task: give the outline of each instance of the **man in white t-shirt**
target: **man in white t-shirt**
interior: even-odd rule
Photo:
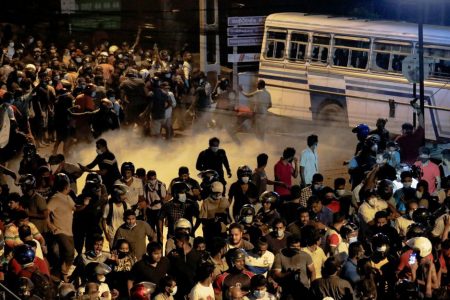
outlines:
[[[125,184],[128,188],[126,200],[128,207],[130,208],[138,203],[139,200],[144,200],[144,196],[143,185],[142,180],[134,176],[135,170],[135,165],[131,162],[124,162],[121,167],[122,178],[116,181],[115,184]]]
[[[310,135],[307,139],[307,148],[302,151],[300,162],[300,168],[301,182],[304,186],[311,185],[312,181],[313,174],[319,173],[318,164],[318,153],[317,155],[318,135]]]
[[[203,263],[197,268],[196,275],[199,280],[189,293],[188,298],[190,300],[214,300],[215,298],[214,291],[212,285],[213,277],[214,265],[208,262]]]

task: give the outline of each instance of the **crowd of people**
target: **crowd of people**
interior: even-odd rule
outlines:
[[[344,178],[335,178],[332,185],[325,187],[317,150],[320,138],[316,135],[308,136],[305,149],[298,155],[294,147],[286,147],[274,168],[274,178],[269,180],[266,170],[269,157],[265,152],[256,156],[256,169],[249,168],[254,162],[231,169],[227,154],[216,137],[210,138],[208,148],[198,154],[196,166],[202,181],[195,180],[186,166],[180,166],[171,182],[161,182],[156,171],[136,167],[132,161],[119,162],[101,133],[124,126],[142,126],[153,136],[160,136],[162,131],[169,140],[173,135],[173,115],[182,126],[185,113],[177,114],[176,108],[182,106],[189,112],[199,113],[215,100],[220,109],[235,110],[235,96],[224,78],[213,89],[202,72],[193,70],[191,53],[182,51],[172,59],[167,50],[146,50],[124,43],[119,47],[103,42],[94,48],[72,41],[63,50],[30,38],[23,44],[12,40],[3,52],[0,71],[0,168],[3,183],[0,188],[2,284],[23,299],[187,299],[195,300],[230,299],[448,299],[450,283],[448,272],[450,265],[450,181],[450,150],[444,150],[438,162],[431,155],[430,149],[422,146],[424,135],[423,120],[419,110],[419,126],[415,129],[409,122],[402,125],[402,135],[395,138],[385,128],[387,120],[379,119],[375,131],[363,123],[354,128],[358,141],[354,157],[347,161],[350,183]],[[97,157],[87,165],[66,161],[72,142],[84,141],[95,142]],[[263,81],[259,81],[257,93],[243,94],[263,102],[254,105],[250,111],[264,115],[271,103]],[[11,192],[5,179],[9,175],[20,188],[22,193]],[[46,160],[39,151],[54,142],[52,155]],[[19,170],[11,170],[6,163],[20,156]],[[258,133],[263,137],[265,121],[256,124]],[[237,179],[230,184],[225,180],[233,177]],[[241,121],[245,120],[247,111],[243,110]],[[189,95],[193,100],[184,102]]]

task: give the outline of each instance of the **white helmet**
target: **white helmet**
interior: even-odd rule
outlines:
[[[150,73],[147,69],[141,69],[139,72],[139,76],[143,79],[146,80]]]
[[[114,45],[113,45],[111,46],[110,46],[108,50],[109,52],[109,54],[113,54],[119,49],[118,46]]]
[[[422,237],[415,237],[410,239],[405,243],[409,246],[409,247],[415,251],[418,251],[421,257],[425,257],[432,253],[432,244],[428,238]]]
[[[211,184],[211,191],[214,193],[222,193],[223,191],[223,184],[221,182],[217,181],[216,181]]]
[[[25,69],[27,69],[34,73],[36,72],[36,66],[33,64],[27,64],[25,67]]]
[[[175,224],[174,227],[175,231],[177,229],[189,229],[190,231],[192,230],[192,226],[190,221],[184,218],[180,218]]]

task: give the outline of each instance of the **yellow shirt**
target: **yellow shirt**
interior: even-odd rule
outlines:
[[[316,275],[316,279],[321,278],[322,276],[321,271],[325,261],[326,261],[327,257],[321,247],[317,247],[316,250],[312,251],[307,247],[303,248],[301,248],[301,250],[307,253],[311,256],[315,270]]]

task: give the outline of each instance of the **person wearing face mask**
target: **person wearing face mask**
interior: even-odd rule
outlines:
[[[261,223],[262,226],[272,227],[275,220],[281,217],[276,208],[280,204],[280,199],[279,195],[275,192],[270,191],[266,191],[260,195],[259,200],[262,204],[262,206],[258,212],[256,216],[257,222]]]
[[[263,233],[259,225],[255,222],[255,206],[251,204],[245,204],[241,209],[238,220],[238,224],[242,225],[243,231],[243,238],[246,240],[251,242],[252,244],[257,242],[258,238],[263,235]]]
[[[256,275],[252,277],[251,282],[251,290],[249,294],[247,294],[246,298],[250,300],[273,300],[277,299],[274,295],[268,292],[268,281],[265,276],[261,275]]]
[[[176,295],[178,290],[177,283],[173,277],[168,275],[161,279],[158,287],[161,292],[155,296],[154,300],[175,300],[174,296]]]
[[[161,211],[159,215],[158,220],[159,231],[162,233],[163,229],[164,222],[167,220],[168,232],[167,238],[173,237],[174,233],[174,226],[177,221],[181,218],[186,218],[192,225],[194,217],[198,219],[191,232],[192,236],[200,224],[199,221],[199,208],[198,203],[187,199],[187,193],[189,190],[189,188],[185,182],[175,182],[172,187],[172,201],[168,201],[162,205]],[[159,241],[162,243],[162,234]]]
[[[429,148],[423,147],[419,149],[419,155],[418,160],[413,164],[420,169],[420,175],[421,173],[420,179],[428,182],[428,193],[432,195],[441,188],[441,180],[439,166],[434,163],[430,160],[430,156],[431,152]]]
[[[196,169],[199,171],[204,171],[210,169],[214,170],[218,173],[219,177],[219,181],[226,187],[226,181],[225,181],[223,168],[224,166],[227,172],[228,178],[231,178],[231,171],[226,153],[224,149],[219,148],[220,140],[216,137],[214,137],[209,140],[209,148],[199,153],[196,164]]]
[[[273,230],[264,237],[266,237],[269,251],[275,254],[279,253],[282,249],[286,248],[287,242],[287,240],[291,234],[290,232],[286,231],[286,221],[283,219],[279,218],[274,220],[272,228]]]
[[[396,274],[397,260],[391,253],[390,244],[391,242],[387,236],[382,233],[376,233],[371,239],[370,243],[372,252],[369,258],[370,262],[370,265],[383,275],[383,276],[378,277],[377,285],[378,289],[377,293],[380,299],[392,299],[395,286],[397,279]]]
[[[232,221],[236,220],[239,214],[241,209],[244,204],[251,204],[256,202],[257,196],[257,190],[256,185],[251,182],[250,180],[252,172],[249,166],[244,165],[238,167],[237,174],[238,179],[230,187],[228,194],[228,198],[233,208],[231,213],[231,217]]]
[[[203,201],[201,206],[200,211],[199,217],[203,226],[203,235],[208,244],[216,236],[220,236],[224,237],[226,234],[226,226],[228,223],[228,211],[230,203],[226,197],[222,196],[223,186],[221,182],[217,181],[211,184],[211,192],[209,196]]]
[[[365,178],[365,173],[371,170],[377,164],[376,159],[376,154],[378,150],[379,136],[377,135],[369,135],[365,140],[364,144],[362,148],[350,161],[348,167],[348,171],[351,177],[352,189],[353,189]]]
[[[391,253],[395,253],[400,250],[402,246],[400,237],[398,233],[393,226],[390,225],[391,217],[389,213],[383,210],[375,213],[374,224],[370,229],[373,235],[378,233],[382,233],[388,237],[390,241],[390,247]]]
[[[376,212],[387,209],[388,205],[385,201],[378,198],[378,194],[374,191],[369,190],[362,192],[364,201],[359,208],[358,212],[358,216],[361,222],[361,229],[364,233],[368,230],[368,226],[374,225],[374,220]]]
[[[180,182],[184,182],[189,186],[190,190],[187,195],[188,198],[194,201],[194,200],[198,200],[205,199],[201,197],[201,194],[202,190],[198,181],[193,178],[190,177],[189,167],[183,166],[179,168],[178,173],[178,177],[175,178],[171,180],[168,190],[169,190],[169,194],[171,195],[171,189],[174,183],[180,181]],[[204,194],[206,198],[209,194],[210,190],[208,187],[208,193]]]
[[[405,214],[400,217],[395,219],[394,223],[394,227],[397,231],[401,237],[405,237],[410,226],[415,223],[413,220],[413,212],[419,208],[418,202],[415,199],[413,194],[407,197],[406,206]]]
[[[116,181],[114,184],[125,184],[128,188],[128,192],[126,201],[129,207],[136,205],[140,200],[144,200],[144,193],[143,184],[141,180],[135,177],[135,165],[131,162],[124,162],[121,166],[121,171],[122,178]],[[156,178],[156,172],[155,174],[155,180]]]
[[[414,199],[416,195],[416,189],[412,187],[413,181],[412,173],[409,171],[404,171],[400,174],[400,178],[402,185],[402,187],[396,190],[393,196],[395,200],[397,209],[400,213],[404,214],[406,209],[406,205],[408,201],[409,200]]]
[[[124,219],[125,223],[120,226],[117,230],[114,239],[114,245],[121,239],[125,239],[129,241],[131,246],[134,250],[134,253],[137,259],[141,259],[146,252],[146,242],[148,237],[149,242],[156,241],[157,237],[155,232],[151,228],[149,224],[143,221],[136,219],[136,214],[133,210],[129,209],[124,212]]]
[[[274,171],[275,181],[285,183],[282,185],[274,185],[274,191],[278,193],[282,199],[290,197],[290,188],[292,185],[292,177],[297,178],[298,174],[298,159],[295,155],[296,151],[293,147],[288,147],[284,149],[283,154],[279,161],[274,165]]]
[[[98,139],[96,142],[96,149],[97,155],[95,159],[89,164],[85,166],[79,164],[80,168],[85,172],[94,172],[101,175],[103,182],[105,185],[109,194],[112,192],[114,184],[117,180],[121,178],[121,174],[119,170],[117,161],[115,155],[109,151],[106,139]],[[98,165],[99,169],[94,171],[90,169],[93,168]]]
[[[167,240],[165,246],[165,255],[168,255],[172,250],[176,249],[175,240],[175,236],[179,233],[186,233],[190,235],[189,244],[193,246],[195,238],[191,236],[192,229],[192,225],[190,221],[184,218],[181,218],[175,223],[174,228],[174,235],[171,237],[167,238]]]
[[[322,174],[318,173],[317,173],[313,175],[311,185],[307,186],[301,190],[300,201],[300,205],[304,207],[308,207],[308,199],[312,196],[318,196],[323,187],[323,183],[324,179]]]
[[[385,153],[387,156],[387,163],[394,168],[398,168],[400,165],[400,154],[398,150],[398,146],[396,142],[392,141],[390,141],[386,144],[386,148]]]
[[[128,288],[126,280],[123,278],[130,278],[131,274],[131,270],[133,266],[137,261],[133,254],[128,241],[124,239],[125,240],[119,240],[113,251],[111,253],[111,257],[110,262],[113,270],[109,276],[108,281],[110,285],[116,287],[119,292],[119,295],[126,297],[128,294]]]

